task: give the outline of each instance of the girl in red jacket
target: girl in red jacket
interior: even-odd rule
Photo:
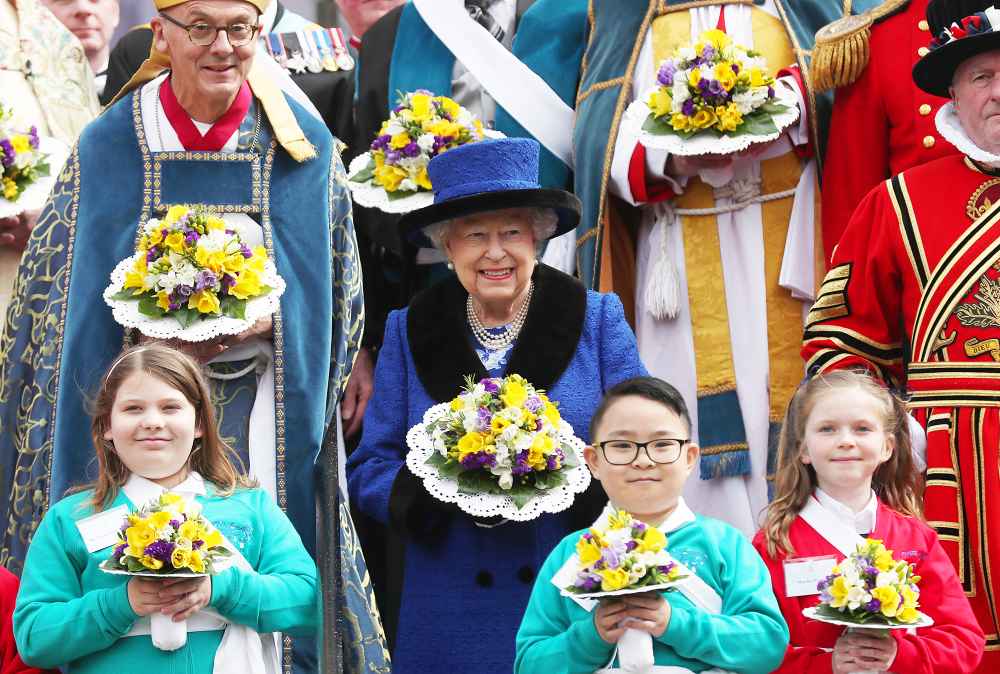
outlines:
[[[18,589],[18,578],[4,568],[0,566],[0,674],[43,674],[42,670],[29,667],[24,664],[18,655],[13,633],[11,618]]]
[[[774,499],[753,542],[770,570],[773,588],[790,630],[790,644],[779,672],[845,673],[864,670],[916,674],[964,673],[974,671],[982,656],[985,642],[953,566],[940,545],[936,533],[921,520],[904,404],[868,375],[849,371],[838,371],[813,378],[801,387],[790,403],[781,434]],[[882,540],[894,556],[913,563],[920,579],[920,610],[933,618],[935,625],[915,630],[855,631],[805,618],[801,610],[819,603],[817,583],[865,537]]]

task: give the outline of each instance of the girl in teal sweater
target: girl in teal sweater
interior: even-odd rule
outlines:
[[[620,671],[616,645],[627,627],[646,632],[652,636],[654,664],[651,672],[770,672],[781,663],[789,632],[772,592],[768,571],[748,540],[738,530],[722,522],[693,514],[680,495],[686,480],[697,461],[700,449],[690,439],[690,421],[683,398],[671,385],[653,377],[626,380],[609,390],[591,420],[592,445],[586,448],[585,457],[595,478],[600,481],[613,508],[627,511],[648,525],[658,527],[666,536],[669,555],[695,575],[675,592],[651,592],[593,600],[564,597],[559,590],[574,581],[576,545],[583,531],[568,535],[551,553],[539,573],[516,640],[515,674],[577,674]]]
[[[239,461],[219,436],[208,390],[195,361],[166,346],[152,344],[127,350],[104,376],[95,404],[92,432],[99,474],[95,484],[60,501],[47,512],[33,539],[27,557],[13,619],[18,650],[26,663],[40,667],[64,667],[75,673],[162,671],[187,674],[280,671],[277,632],[314,637],[317,627],[318,586],[316,568],[292,525],[267,493],[249,483],[233,465]],[[106,574],[97,568],[111,553],[125,514],[168,490],[194,499],[202,505],[204,517],[222,533],[237,562],[217,575],[189,579],[153,579]],[[156,649],[149,634],[149,616],[157,611],[187,624],[187,643],[175,652]]]

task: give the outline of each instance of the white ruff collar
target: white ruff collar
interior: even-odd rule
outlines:
[[[950,142],[962,153],[974,160],[994,168],[1000,167],[1000,155],[991,153],[979,147],[967,134],[961,125],[954,107],[954,102],[948,102],[940,108],[935,117],[936,128],[944,139]]]

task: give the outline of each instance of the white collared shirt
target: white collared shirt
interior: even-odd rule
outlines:
[[[874,492],[871,492],[869,500],[863,509],[857,513],[817,487],[814,496],[821,506],[839,520],[859,534],[866,535],[874,531],[875,527],[878,502]]]
[[[137,508],[157,498],[167,491],[191,497],[196,495],[205,496],[207,492],[204,479],[198,472],[192,470],[184,481],[169,490],[154,482],[135,473],[131,473],[122,489]]]

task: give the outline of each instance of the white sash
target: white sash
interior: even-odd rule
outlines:
[[[547,149],[569,167],[573,167],[572,140],[575,112],[548,85],[545,81],[491,36],[487,30],[468,15],[461,0],[414,0],[413,4],[426,24],[449,50],[476,78],[496,102],[508,112]]]
[[[212,609],[206,608],[195,613],[187,619],[188,631],[207,631],[224,629],[223,638],[216,652],[213,667],[213,674],[230,674],[236,672],[243,674],[281,674],[278,633],[259,633],[247,626],[229,622]],[[155,483],[133,474],[122,488],[132,503],[138,507],[157,497],[166,490]],[[190,497],[197,493],[205,494],[204,481],[198,473],[192,472],[188,479],[172,491]],[[244,571],[254,571],[250,564],[234,545],[223,536],[223,543],[231,552],[234,565]],[[148,616],[137,620],[125,637],[150,634],[150,620]]]
[[[823,538],[832,545],[842,554],[846,557],[855,552],[858,544],[864,542],[863,538],[855,531],[822,506],[814,497],[810,497],[798,515],[808,524]]]

